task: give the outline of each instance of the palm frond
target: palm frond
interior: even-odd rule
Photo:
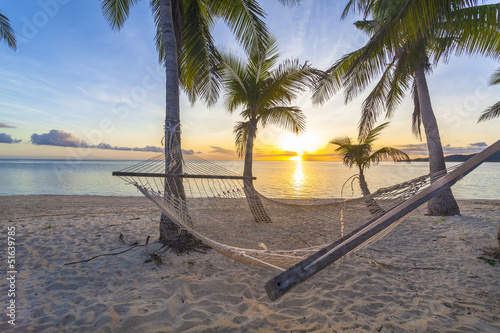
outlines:
[[[360,138],[360,143],[366,144],[368,145],[372,145],[375,140],[377,139],[380,134],[381,131],[386,128],[389,124],[389,122],[386,122],[382,124],[373,129],[369,132],[366,135],[366,136]]]
[[[278,0],[281,4],[292,7],[293,6],[300,4],[301,0]]]
[[[245,155],[246,145],[248,137],[248,131],[250,122],[248,121],[238,121],[233,130],[233,132],[235,135],[235,144],[238,156],[240,158],[244,156]]]
[[[221,52],[222,72],[222,77],[224,85],[226,89],[225,98],[225,105],[228,111],[232,112],[242,105],[246,105],[250,98],[249,83],[250,78],[244,60],[229,52]]]
[[[493,73],[490,79],[490,85],[495,85],[500,84],[500,69],[499,69]]]
[[[444,54],[446,61],[452,52],[458,56],[465,55],[481,55],[490,57],[494,59],[500,59],[500,31],[498,28],[500,25],[500,4],[491,4],[458,9],[453,11],[441,21],[436,24],[435,32],[438,46],[434,49],[433,58],[436,63]]]
[[[270,72],[268,78],[262,81],[260,87],[260,93],[256,103],[256,109],[287,105],[308,88],[312,88],[320,75],[324,73],[306,64],[300,65],[298,59],[287,59],[280,64],[277,69]]]
[[[362,48],[345,55],[336,62],[322,75],[320,75],[314,89],[312,97],[313,105],[322,105],[334,94],[338,92],[345,85],[345,76],[354,61],[361,53],[363,50]]]
[[[364,32],[369,36],[373,35],[374,32],[380,27],[380,23],[378,21],[374,20],[368,20],[364,19],[366,20],[357,21],[353,24],[357,27],[356,28]]]
[[[17,43],[14,30],[13,30],[11,26],[8,18],[0,12],[0,41],[2,40],[6,42],[8,46],[14,50],[18,49],[17,48]]]
[[[110,24],[112,28],[118,30],[121,28],[128,17],[130,12],[130,8],[140,0],[100,0],[103,15],[107,20]]]
[[[337,137],[329,141],[329,143],[338,146],[335,150],[337,153],[342,159],[344,164],[350,167],[355,163],[355,159],[352,158],[353,154],[350,153],[354,148],[355,145],[352,142],[350,138],[346,136],[341,136],[343,137]]]
[[[478,120],[478,122],[481,122],[495,118],[496,118],[500,117],[500,102],[497,102],[497,103],[490,107],[484,111],[483,112]]]
[[[181,83],[189,98],[192,104],[195,102],[197,97],[201,97],[210,106],[214,104],[218,98],[221,87],[221,79],[219,53],[214,45],[214,41],[210,32],[214,24],[213,18],[208,11],[206,7],[196,0],[184,1],[183,14],[183,25],[180,68],[181,66]]]
[[[412,95],[414,107],[414,110],[412,116],[412,133],[420,140],[422,139],[421,130],[422,119],[421,118],[421,112],[419,96],[416,82],[414,79],[412,86]]]
[[[410,162],[409,156],[401,150],[391,147],[384,147],[374,152],[365,160],[364,165],[365,168],[369,168],[370,166],[375,165],[379,163],[384,160],[391,160],[395,162]]]
[[[276,65],[279,58],[278,45],[277,41],[275,37],[269,34],[263,42],[261,48],[255,48],[249,53],[248,58],[248,64],[247,66],[250,77],[251,75],[255,80],[256,85],[260,81],[264,80],[268,77],[271,70]]]
[[[379,115],[384,109],[386,105],[387,97],[393,86],[394,77],[393,74],[394,69],[393,64],[387,65],[387,67],[381,78],[365,100],[363,102],[361,110],[361,116],[358,127],[358,137],[361,142],[372,129],[376,122]]]
[[[289,131],[297,135],[305,132],[306,123],[306,119],[304,113],[297,107],[293,106],[289,107],[285,106],[279,106],[264,110],[260,112],[257,120],[261,123],[263,127],[271,124],[280,127],[285,130]]]
[[[214,15],[221,18],[229,27],[232,31],[236,38],[243,46],[247,51],[262,47],[262,43],[269,34],[266,26],[262,19],[266,15],[256,0],[209,0],[204,1]]]

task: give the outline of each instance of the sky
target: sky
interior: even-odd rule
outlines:
[[[142,0],[132,8],[130,16],[121,30],[113,30],[103,16],[98,0],[44,0],[14,1],[0,0],[0,11],[9,18],[16,33],[18,47],[16,52],[0,42],[0,158],[117,159],[146,159],[161,151],[165,113],[165,70],[159,64],[154,42],[155,31],[148,1]],[[428,84],[446,155],[478,152],[499,139],[500,118],[477,124],[477,120],[483,110],[497,102],[500,96],[500,87],[488,85],[489,77],[500,65],[494,60],[478,57],[451,57],[448,63],[439,63],[428,77]],[[341,13],[347,1],[305,0],[293,8],[284,7],[275,0],[261,0],[261,4],[267,14],[265,21],[278,40],[281,59],[297,58],[320,69],[326,69],[343,55],[364,45],[368,38],[353,26],[354,14],[341,21]],[[297,137],[277,127],[270,126],[259,129],[254,156],[256,160],[294,160],[300,156],[304,160],[339,160],[329,140],[341,136],[356,138],[361,104],[368,91],[346,105],[341,91],[320,107],[311,105],[310,93],[305,93],[293,102],[302,109],[307,118],[306,134]],[[238,160],[235,150],[233,128],[239,119],[238,112],[228,113],[221,102],[210,108],[200,102],[192,105],[182,93],[181,102],[182,148],[210,160]],[[411,116],[413,108],[410,94],[406,98],[390,120],[391,124],[382,134],[375,148],[386,146],[398,147],[413,157],[426,156],[425,143],[411,134]],[[221,23],[215,27],[213,34],[217,45],[238,52],[242,52],[227,28]],[[378,124],[388,120],[381,117]]]

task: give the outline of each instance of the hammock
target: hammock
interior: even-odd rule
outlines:
[[[182,153],[176,148],[166,159],[164,154],[112,174],[133,185],[176,223],[216,250],[236,260],[252,265],[273,267],[282,271],[300,268],[294,272],[286,271],[265,286],[270,298],[275,299],[295,285],[345,254],[383,236],[399,223],[404,216],[442,190],[449,187],[477,166],[487,157],[500,149],[500,140],[470,160],[438,174],[426,175],[392,186],[380,189],[368,196],[349,200],[331,199],[277,199],[263,196],[252,185],[252,179],[243,177],[229,170],[191,154]],[[304,265],[304,259],[315,257],[315,259]],[[181,168],[182,172],[171,173]],[[290,278],[299,275],[299,280]]]

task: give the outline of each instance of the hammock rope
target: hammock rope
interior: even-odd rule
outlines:
[[[349,200],[333,199],[283,199],[269,198],[262,195],[243,177],[214,163],[204,160],[193,154],[180,154],[175,151],[167,158],[162,154],[112,174],[133,185],[176,223],[218,251],[235,259],[251,265],[261,265],[286,270],[325,246],[343,237],[397,206],[420,191],[431,183],[431,175],[422,176],[400,184],[380,189],[368,196]],[[168,166],[182,164],[182,174],[165,174]],[[441,173],[432,175],[432,179],[437,179],[449,172],[444,169]],[[255,204],[255,200],[248,200],[249,196],[259,199],[257,208],[251,206]],[[266,215],[261,222],[267,223],[259,223],[258,214]]]

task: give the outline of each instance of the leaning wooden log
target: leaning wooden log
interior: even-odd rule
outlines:
[[[437,180],[432,184],[407,200],[381,216],[374,219],[351,233],[331,244],[282,273],[270,280],[265,285],[265,289],[268,295],[271,300],[276,300],[291,289],[309,278],[351,251],[389,227],[393,224],[443,190],[450,187],[481,164],[487,157],[500,150],[500,140],[499,140],[452,171]]]

